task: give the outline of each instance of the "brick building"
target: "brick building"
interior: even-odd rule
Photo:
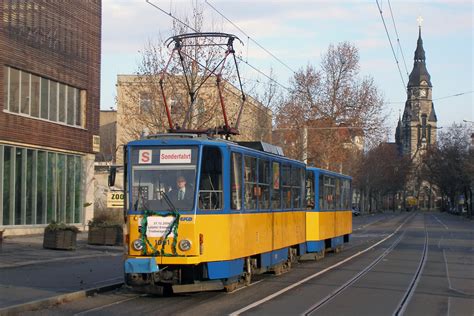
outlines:
[[[0,92],[0,230],[6,230],[5,234],[21,234],[41,231],[47,223],[54,221],[84,225],[92,216],[93,188],[92,184],[94,153],[99,142],[99,115],[101,32],[101,0],[56,2],[36,0],[27,1],[17,0],[5,0],[1,2],[0,55],[0,80],[3,87]]]

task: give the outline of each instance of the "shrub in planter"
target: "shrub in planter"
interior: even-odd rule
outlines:
[[[123,236],[122,225],[118,223],[109,221],[102,218],[93,218],[89,223],[88,244],[95,245],[121,245]]]
[[[76,246],[77,233],[79,232],[79,229],[75,226],[62,223],[51,222],[45,229],[44,231],[43,248],[51,249],[70,250],[75,250]]]

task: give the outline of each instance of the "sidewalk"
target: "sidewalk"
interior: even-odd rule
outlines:
[[[8,314],[36,308],[63,301],[86,296],[94,292],[121,286],[123,282],[122,246],[95,246],[87,244],[87,232],[77,234],[77,247],[75,251],[43,249],[43,235],[15,236],[6,236],[0,246],[0,315]]]

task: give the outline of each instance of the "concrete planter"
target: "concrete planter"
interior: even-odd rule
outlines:
[[[44,234],[43,244],[43,248],[51,249],[68,250],[75,250],[76,248],[77,232],[70,230],[49,230],[45,229]]]
[[[122,245],[122,228],[118,226],[89,226],[88,240],[88,244],[93,245]]]

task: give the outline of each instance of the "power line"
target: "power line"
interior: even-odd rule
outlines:
[[[396,26],[396,25],[393,14],[390,2],[390,0],[388,0],[388,3],[391,15],[394,28],[397,37],[397,41],[401,54],[407,76],[409,76],[409,74],[405,60],[402,48],[400,42],[398,32]]]
[[[280,63],[295,74],[296,74],[296,71],[295,71],[289,66],[279,58],[272,53],[264,47],[251,37],[243,30],[237,25],[228,18],[216,8],[207,0],[204,1],[223,18],[233,25],[233,26],[246,36],[248,40],[250,40]]]
[[[269,76],[257,68],[246,61],[244,61],[241,57],[237,56],[234,56],[239,60],[244,63],[255,71],[267,78],[269,80],[275,83],[281,87],[288,91],[292,91],[290,89]],[[192,30],[197,33],[199,33],[199,31],[189,25],[176,17],[170,12],[167,12],[157,5],[151,2],[149,1],[151,0],[146,0],[146,2],[157,9],[183,25],[191,30]],[[215,42],[211,41],[211,42],[215,44]]]
[[[434,99],[431,100],[434,101],[450,98],[464,95],[469,94],[474,92],[474,90],[470,90],[472,91],[468,91],[451,95],[441,97]],[[396,101],[392,102],[386,102],[386,104],[401,104],[407,102],[405,101]],[[420,100],[420,98],[417,98],[417,100]]]
[[[378,0],[376,0],[377,5],[379,10],[380,15],[385,29],[387,37],[389,41],[392,52],[398,69],[403,86],[403,90],[406,91],[406,86],[403,77],[400,67],[399,62],[396,56],[390,36],[385,22],[381,8],[379,4]]]

